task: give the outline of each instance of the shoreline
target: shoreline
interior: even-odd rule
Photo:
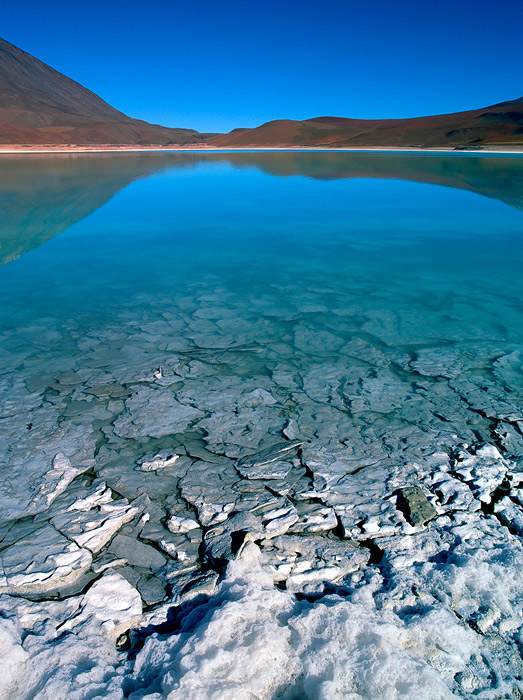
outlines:
[[[479,150],[444,147],[433,148],[411,147],[335,147],[308,146],[224,147],[196,146],[192,144],[188,146],[175,146],[171,147],[153,146],[142,147],[136,146],[73,146],[23,147],[12,144],[5,147],[0,147],[0,155],[35,154],[108,153],[175,152],[251,152],[255,151],[268,152],[296,151],[301,152],[317,152],[392,153],[464,154],[485,155],[523,155],[523,145],[518,149],[512,147],[505,149],[483,148]]]

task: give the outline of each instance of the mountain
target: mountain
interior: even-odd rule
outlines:
[[[302,121],[280,120],[268,122],[256,128],[238,130],[211,138],[207,144],[217,147],[285,147],[308,146],[333,147],[425,147],[480,148],[484,146],[523,146],[523,97],[515,100],[471,111],[416,118],[366,120],[335,117],[319,117]]]
[[[132,118],[113,108],[94,93],[8,42],[0,38],[0,144],[35,145],[81,145],[93,146],[132,145],[136,146],[199,145],[220,148],[279,147],[315,146],[320,147],[428,147],[474,148],[523,146],[523,97],[481,109],[458,113],[405,119],[387,119],[367,120],[336,117],[318,117],[302,121],[286,120],[271,121],[256,128],[236,129],[227,134],[202,134],[190,129],[168,128]]]
[[[201,142],[207,136],[190,129],[167,128],[131,118],[112,107],[95,94],[7,41],[0,39],[0,143],[9,144],[53,145],[60,144],[110,144],[157,145],[193,143]]]

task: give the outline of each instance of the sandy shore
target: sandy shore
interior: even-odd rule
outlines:
[[[523,144],[521,147],[510,145],[505,148],[483,147],[479,150],[473,149],[460,149],[440,147],[436,148],[406,147],[335,147],[305,146],[239,147],[213,147],[204,145],[200,146],[192,144],[187,146],[175,146],[169,147],[155,146],[141,147],[132,145],[128,146],[71,146],[65,145],[28,147],[16,145],[7,145],[0,147],[0,154],[38,154],[61,153],[102,153],[125,152],[198,152],[273,151],[291,151],[376,152],[402,152],[425,153],[466,153],[512,155],[518,155],[523,154]]]

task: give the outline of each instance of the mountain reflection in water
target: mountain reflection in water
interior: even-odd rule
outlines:
[[[228,152],[136,153],[100,154],[7,155],[0,158],[0,263],[6,263],[21,256],[62,232],[104,205],[118,192],[133,182],[163,171],[194,168],[207,164],[229,164],[235,168],[257,169],[273,176],[286,177],[298,176],[323,180],[359,178],[404,180],[466,190],[498,200],[518,209],[523,209],[523,157],[513,156],[395,154],[373,153],[284,151],[280,152]]]

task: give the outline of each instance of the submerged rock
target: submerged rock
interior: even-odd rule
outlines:
[[[0,609],[0,635],[10,657],[44,665],[50,695],[57,697],[217,697],[238,692],[270,699],[278,687],[294,697],[393,697],[516,697],[522,674],[520,651],[523,514],[521,362],[519,343],[503,341],[497,320],[486,334],[474,323],[462,324],[463,290],[444,302],[436,295],[431,311],[441,322],[429,328],[419,305],[401,285],[366,295],[338,287],[337,279],[314,271],[306,291],[296,278],[240,293],[213,280],[192,279],[180,292],[146,294],[102,327],[78,327],[72,320],[61,334],[39,325],[42,342],[59,344],[60,351],[29,347],[23,327],[1,336],[9,346],[0,383],[0,439],[6,464],[0,489]],[[114,641],[129,629],[130,655],[116,649]],[[479,294],[473,308],[497,317]]]
[[[16,414],[0,421],[0,441],[3,445],[5,466],[0,484],[0,521],[23,517],[45,511],[76,477],[93,467],[95,443],[92,428],[66,422],[59,424],[59,413],[54,407],[46,406],[37,409],[26,415]]]
[[[236,468],[244,478],[257,479],[282,479],[288,474],[293,465],[289,460],[302,443],[298,442],[288,442],[274,445],[252,456],[242,458],[236,462]]]
[[[138,541],[134,538],[120,534],[115,537],[109,546],[109,551],[116,556],[124,559],[131,565],[150,569],[156,571],[160,569],[165,565],[166,559],[161,553],[149,545]]]
[[[67,539],[48,524],[25,537],[1,552],[0,557],[0,593],[27,595],[45,594],[60,590],[78,580],[90,567],[93,558],[90,552]]]
[[[143,458],[139,460],[139,469],[146,472],[149,471],[155,471],[174,466],[181,455],[176,454],[169,450],[163,450],[157,453],[144,456]]]
[[[248,479],[257,479],[280,480],[284,479],[292,469],[294,465],[290,462],[280,461],[272,461],[265,464],[256,464],[251,466],[241,465],[237,465],[237,469],[241,476]]]
[[[127,501],[102,504],[98,510],[79,513],[75,515],[67,513],[54,517],[52,523],[55,528],[71,540],[95,553],[101,550],[124,525],[133,520],[139,512],[139,508],[130,505]]]
[[[119,437],[134,438],[151,436],[158,437],[183,432],[191,422],[204,416],[203,412],[191,406],[179,403],[170,390],[155,389],[148,387],[140,387],[125,403],[126,411],[117,418],[114,424],[114,431]]]
[[[422,525],[432,518],[436,516],[437,512],[429,502],[422,489],[418,486],[408,486],[400,489],[398,493],[398,506],[405,514],[410,523],[414,526]]]

